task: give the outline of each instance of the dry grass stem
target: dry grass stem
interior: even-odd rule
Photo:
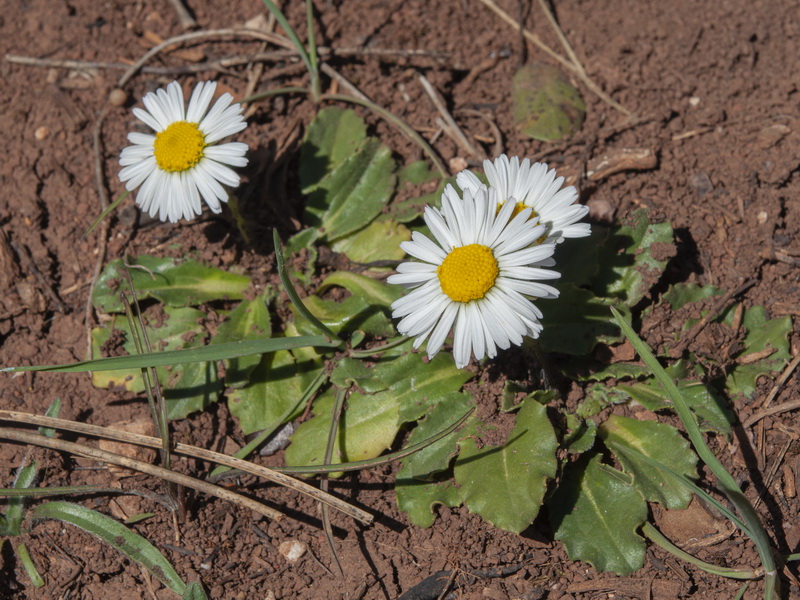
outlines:
[[[33,432],[0,427],[0,438],[16,441],[31,445],[45,447],[102,462],[113,464],[134,470],[223,499],[254,511],[262,515],[275,520],[281,520],[284,515],[278,511],[256,501],[219,486],[202,481],[192,477],[110,452],[55,438],[49,438]],[[159,447],[161,442],[157,440]]]
[[[372,515],[345,502],[310,485],[284,474],[251,462],[190,445],[175,443],[172,453],[190,456],[244,471],[289,488],[329,505],[343,513],[365,524],[369,524],[374,520]],[[86,435],[106,438],[138,445],[160,449],[163,443],[159,438],[77,422],[14,411],[0,410],[0,419],[70,431]]]
[[[443,100],[439,93],[425,76],[420,73],[418,78],[424,90],[443,119],[442,127],[449,137],[465,152],[472,157],[482,159],[486,158],[485,154],[482,150],[475,147],[463,132],[447,109]]]
[[[560,55],[548,46],[535,34],[526,29],[501,8],[492,0],[479,0],[486,6],[494,12],[502,19],[519,31],[531,42],[547,54],[556,60],[563,66],[572,72],[596,95],[604,102],[624,115],[628,117],[633,117],[631,112],[604,92],[585,72],[582,66],[579,62],[576,64]]]

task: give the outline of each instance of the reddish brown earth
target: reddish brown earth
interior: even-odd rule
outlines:
[[[476,0],[315,3],[320,44],[344,48],[438,51],[442,57],[376,57],[361,53],[333,58],[330,64],[381,105],[398,114],[429,138],[435,133],[438,114],[417,81],[420,71],[439,89],[464,129],[492,156],[494,131],[484,122],[459,111],[478,108],[493,119],[503,137],[498,146],[511,155],[544,156],[554,166],[576,174],[600,156],[627,148],[653,150],[658,166],[581,183],[583,201],[593,204],[597,218],[620,219],[642,204],[652,208],[653,220],[669,220],[676,230],[678,253],[667,270],[666,282],[693,281],[731,290],[750,278],[756,281],[739,299],[746,306],[765,305],[771,316],[799,315],[800,127],[799,3],[791,0],[710,2],[615,0],[555,2],[558,21],[592,79],[637,117],[632,123],[582,86],[588,114],[580,134],[561,144],[536,143],[513,131],[510,97],[511,78],[524,56],[519,35]],[[413,528],[397,510],[392,493],[393,467],[347,477],[332,484],[333,491],[376,515],[376,524],[365,528],[337,515],[332,518],[345,580],[335,575],[315,505],[283,490],[245,479],[246,490],[291,515],[277,524],[213,498],[196,497],[175,530],[170,512],[146,500],[139,508],[157,516],[133,527],[163,551],[185,581],[201,579],[211,598],[342,598],[395,599],[438,571],[455,571],[450,598],[734,598],[738,583],[705,574],[654,548],[643,570],[628,578],[596,573],[589,565],[571,561],[539,521],[522,537],[496,530],[464,509],[444,509],[432,529]],[[86,357],[86,299],[104,233],[80,237],[101,209],[94,163],[93,134],[99,115],[106,113],[101,138],[102,188],[113,199],[121,192],[116,161],[132,123],[129,107],[144,94],[174,77],[141,72],[126,87],[128,106],[112,106],[107,99],[122,71],[103,68],[75,70],[15,64],[1,64],[0,125],[7,149],[0,167],[0,366],[59,363]],[[154,37],[168,38],[182,32],[169,2],[8,1],[0,16],[0,55],[132,63],[152,45]],[[45,587],[34,590],[7,542],[0,555],[1,598],[169,598],[175,596],[107,545],[75,529],[45,522],[23,537],[45,577]],[[314,109],[305,99],[294,97],[257,104],[243,137],[253,150],[242,193],[259,241],[273,228],[290,235],[302,210],[296,180],[298,140]],[[176,225],[146,223],[128,200],[110,221],[105,260],[143,253],[178,256],[188,253],[215,265],[241,264],[255,279],[273,278],[274,263],[267,241],[248,248],[227,213]],[[741,430],[731,445],[715,438],[712,445],[752,498],[765,493],[759,510],[781,553],[796,552],[800,538],[794,482],[800,454],[798,414],[787,412],[766,420],[760,465],[750,462],[752,432]],[[56,396],[64,401],[61,417],[104,425],[148,415],[142,398],[93,388],[86,375],[1,375],[0,407],[42,414]],[[116,475],[85,460],[5,442],[0,445],[0,485],[10,486],[15,468],[27,456],[40,460],[43,485],[112,484]],[[236,423],[222,406],[174,425],[176,439],[211,448],[224,447],[227,438],[242,442]],[[262,41],[204,41],[154,59],[151,65],[179,67],[221,57],[262,52]],[[201,30],[239,25],[265,11],[257,0],[229,0],[223,3],[189,2]],[[727,529],[698,506],[679,516],[655,513],[660,526],[677,540]],[[704,559],[734,566],[757,563],[753,549],[734,532],[695,552]],[[239,99],[245,94],[254,65],[182,75],[184,82],[215,77]],[[293,62],[267,62],[255,89],[301,84],[305,75]],[[393,129],[364,112],[365,119],[406,165],[420,152]],[[560,45],[536,3],[530,3],[524,23],[554,49]],[[678,321],[664,308],[647,322],[646,339],[657,344]],[[292,566],[276,550],[287,539],[308,543],[309,553]],[[461,158],[478,164],[445,135],[433,144],[445,161]],[[764,378],[754,403],[733,406],[742,421],[759,408],[774,382]],[[507,374],[497,369],[481,375],[489,384],[482,392],[491,403]],[[794,375],[774,403],[796,400],[799,386]],[[81,499],[88,506],[111,513],[111,495]],[[297,1],[288,9],[291,22],[304,32],[304,7]],[[124,485],[160,491],[160,482],[138,475]],[[177,467],[202,477],[209,466],[191,461]],[[480,73],[469,71],[493,56],[500,57]],[[529,58],[553,62],[530,44]],[[508,13],[520,15],[516,3],[501,1]],[[756,598],[761,587],[756,582],[744,597]],[[785,597],[800,597],[787,580]],[[767,490],[763,485],[773,467],[777,469]]]

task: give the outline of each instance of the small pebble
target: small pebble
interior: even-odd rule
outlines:
[[[458,173],[467,168],[468,164],[464,157],[454,157],[449,160],[448,165],[451,173]]]
[[[111,91],[108,98],[109,102],[114,106],[120,107],[124,105],[127,101],[127,94],[123,89],[116,88]]]
[[[285,541],[280,544],[278,549],[280,554],[283,555],[290,564],[294,564],[304,555],[307,550],[307,545],[300,541],[293,540],[289,541]]]
[[[615,207],[607,200],[599,198],[592,198],[586,203],[589,208],[589,216],[592,221],[611,224],[614,221]]]
[[[757,221],[759,224],[763,224],[767,222],[768,218],[768,213],[765,211],[760,211],[757,215]]]
[[[35,130],[34,135],[35,139],[40,141],[45,139],[49,136],[50,132],[49,128],[45,127],[46,126],[41,126]]]

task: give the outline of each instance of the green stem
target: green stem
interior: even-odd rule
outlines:
[[[116,208],[129,193],[129,191],[125,190],[107,207],[103,211],[95,220],[81,237],[82,242],[96,227],[102,220]]]
[[[761,577],[763,573],[752,569],[742,570],[717,566],[703,561],[695,557],[674,545],[657,529],[651,523],[646,522],[642,528],[642,533],[654,543],[663,549],[677,557],[707,572],[712,574],[735,579],[757,579]]]
[[[346,95],[338,94],[323,94],[321,100],[337,101],[360,105],[368,108],[399,128],[401,131],[413,141],[418,144],[434,165],[444,179],[450,175],[432,148],[423,137],[414,130],[411,126],[398,116],[370,101]]]
[[[353,358],[367,358],[384,352],[402,345],[410,339],[406,336],[401,336],[394,340],[380,346],[376,346],[368,349],[352,351],[348,355]]]
[[[27,547],[24,543],[20,543],[16,548],[19,559],[35,587],[38,588],[43,587],[45,583],[32,560],[28,551]]]
[[[321,87],[319,74],[318,57],[317,49],[315,39],[313,15],[313,4],[311,0],[306,0],[307,14],[308,53],[311,66],[311,90],[313,98],[318,102],[321,95]]]
[[[777,575],[776,564],[772,552],[770,541],[757,513],[741,491],[732,476],[725,469],[708,447],[688,405],[675,384],[648,348],[616,309],[612,305],[611,310],[621,328],[641,357],[667,392],[677,413],[696,452],[718,479],[719,487],[735,507],[750,530],[750,535],[757,548],[765,573],[765,600],[771,600],[779,590],[779,581]]]
[[[273,238],[276,256],[278,273],[285,290],[291,301],[295,306],[300,314],[324,335],[331,340],[343,341],[326,326],[309,311],[297,294],[286,270],[284,258],[279,236],[277,230],[273,230]]]
[[[281,424],[293,413],[296,408],[308,402],[319,389],[323,385],[328,381],[329,375],[322,369],[306,389],[299,400],[288,410],[284,411],[283,415],[278,419]],[[267,428],[237,452],[232,455],[236,458],[244,459],[274,433],[275,428]],[[233,468],[220,465],[215,468],[209,476],[210,479],[218,476],[232,469]]]
[[[290,24],[289,24],[281,10],[276,6],[272,0],[263,0],[266,7],[273,15],[287,35],[297,51],[301,59],[305,64],[311,78],[312,84],[312,88],[311,92],[315,102],[319,102],[319,96],[315,94],[313,86],[316,79],[318,79],[318,74],[316,70],[316,65],[313,64],[305,47]]]

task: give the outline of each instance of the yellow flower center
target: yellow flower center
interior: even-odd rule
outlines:
[[[517,202],[508,221],[512,220],[526,208],[528,208],[525,204],[521,202]],[[547,238],[547,233],[546,233],[535,241],[532,245],[539,245],[543,243]],[[531,210],[531,214],[528,219],[528,222],[540,215],[533,210]],[[498,203],[496,210],[496,214],[500,214],[499,213],[503,205],[502,203]]]
[[[517,202],[509,220],[509,221],[516,217],[519,214],[526,208],[529,208],[522,202]],[[533,209],[528,219],[528,221],[538,216],[538,215]],[[496,210],[496,214],[500,214],[499,213],[503,205],[502,203],[498,203]]]
[[[482,298],[492,288],[499,273],[498,264],[490,248],[479,244],[470,245],[454,248],[447,256],[437,270],[439,280],[442,291],[454,301],[465,303]]]
[[[168,172],[176,172],[185,171],[195,166],[203,156],[203,151],[205,147],[204,136],[197,124],[184,121],[176,121],[168,126],[165,130],[157,134],[154,144],[154,155],[159,168]]]

